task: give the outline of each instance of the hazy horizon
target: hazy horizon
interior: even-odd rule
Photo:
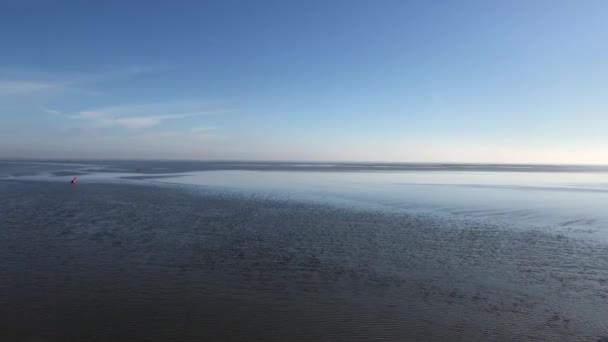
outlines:
[[[605,92],[608,75],[608,2],[598,0],[554,2],[548,0],[500,2],[468,1],[421,2],[384,0],[379,2],[363,1],[252,2],[238,1],[181,2],[177,5],[143,2],[77,3],[11,2],[0,5],[0,159],[57,159],[214,160],[431,163],[563,164],[608,165],[608,104]]]
[[[17,157],[8,157],[4,158],[0,158],[0,162],[9,163],[47,163],[45,162],[64,164],[83,162],[87,163],[106,162],[132,162],[136,163],[140,162],[145,163],[149,162],[170,163],[216,163],[229,165],[233,163],[243,163],[243,165],[259,163],[264,164],[291,164],[296,165],[300,164],[321,165],[334,165],[338,166],[343,165],[383,165],[408,166],[412,165],[429,166],[435,166],[439,165],[448,166],[478,166],[482,167],[487,166],[491,167],[495,166],[500,167],[505,166],[542,167],[546,166],[553,167],[558,167],[557,171],[567,171],[572,169],[562,169],[559,167],[582,167],[584,171],[590,171],[595,169],[604,171],[604,168],[608,168],[608,163],[603,164],[563,163],[543,163],[539,162],[525,163],[477,162],[463,161],[464,162],[452,161],[394,161],[372,160],[368,161],[356,160],[314,160],[276,159],[271,160],[265,159],[203,159],[139,158],[107,158],[61,157],[39,158]]]

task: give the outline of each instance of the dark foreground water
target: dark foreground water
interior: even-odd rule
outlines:
[[[213,188],[149,182],[88,182],[84,171],[77,186],[62,182],[24,180],[10,176],[0,181],[0,341],[522,341],[608,341],[608,247],[599,221],[581,221],[574,232],[567,226],[534,225],[520,219],[509,225],[509,214],[496,222],[475,215],[434,215],[418,210],[391,211],[359,204],[354,206],[310,200],[278,198],[252,192],[219,191]],[[65,178],[74,173],[67,168],[56,175]],[[587,224],[590,228],[585,234],[579,231]]]

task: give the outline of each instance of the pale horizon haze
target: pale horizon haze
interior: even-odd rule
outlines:
[[[608,2],[600,0],[570,1],[533,0],[529,1],[181,1],[177,2],[121,1],[5,1],[0,4],[0,158],[264,160],[598,164],[608,164]]]

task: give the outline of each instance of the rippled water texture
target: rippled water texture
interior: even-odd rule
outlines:
[[[405,177],[402,170],[388,174],[362,170],[356,172],[307,170],[211,170],[157,163],[158,173],[123,164],[36,165],[28,169],[14,164],[0,166],[0,309],[0,341],[379,341],[602,341],[608,337],[608,246],[604,238],[602,172],[583,172],[565,181],[532,176],[523,181],[509,171],[499,178],[451,170],[437,176],[420,174]],[[78,171],[81,182],[74,187],[64,181]],[[563,221],[574,215],[593,220],[568,223]],[[553,210],[569,206],[573,210],[553,215]]]

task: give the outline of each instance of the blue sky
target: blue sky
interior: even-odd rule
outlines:
[[[500,162],[547,163],[608,163],[608,2],[603,0],[565,1],[370,1],[299,1],[95,1],[3,1],[0,5],[0,157],[309,160]]]

